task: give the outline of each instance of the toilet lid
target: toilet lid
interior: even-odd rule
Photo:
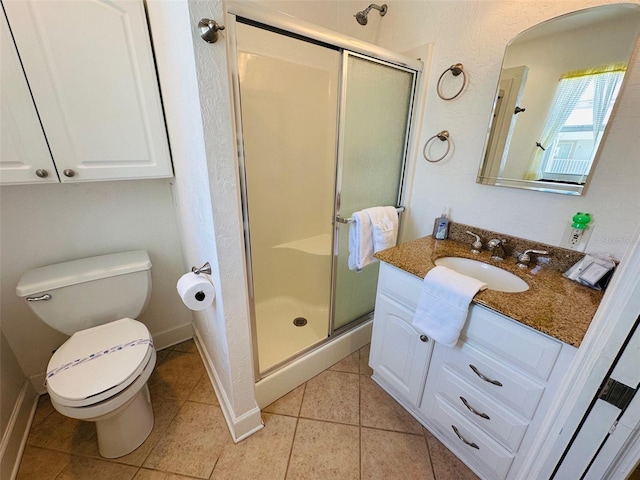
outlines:
[[[117,393],[125,388],[137,378],[145,367],[153,349],[153,345],[150,333],[144,324],[129,318],[116,321],[74,333],[53,355],[47,369],[47,388],[52,396],[70,406],[79,406],[96,403]]]

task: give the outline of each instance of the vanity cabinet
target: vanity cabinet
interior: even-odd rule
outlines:
[[[401,317],[405,324],[401,328],[420,336],[410,325],[423,280],[384,263],[380,273],[371,349],[371,366],[374,370],[373,378],[453,452],[483,479],[500,479],[515,478],[540,427],[550,404],[576,349],[489,309],[473,304],[458,343],[452,348],[428,340],[425,345],[426,356],[412,354],[411,343],[394,333],[400,329],[397,317]]]
[[[433,341],[415,330],[411,324],[420,288],[409,275],[383,262],[380,269],[380,277],[386,280],[379,283],[376,299],[370,355],[370,365],[374,371],[373,379],[386,389],[394,392],[394,396],[403,400],[402,404],[417,407],[421,399],[429,359],[433,345]]]
[[[2,14],[2,147],[0,161],[0,179],[3,184],[92,181],[166,177],[173,176],[158,83],[143,2],[126,0],[87,0],[79,2],[28,0],[5,0],[3,5],[6,18]]]

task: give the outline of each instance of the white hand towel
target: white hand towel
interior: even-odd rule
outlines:
[[[367,265],[373,263],[375,260],[373,256],[374,251],[373,246],[371,223],[368,215],[363,211],[359,211],[352,214],[349,232],[349,250],[348,265],[349,269],[359,271]]]
[[[369,217],[371,222],[373,235],[373,248],[375,253],[385,249],[390,248],[396,245],[398,233],[398,216],[397,209],[392,206],[387,206],[383,207],[376,207],[368,208],[364,210]]]
[[[412,325],[419,331],[425,334],[437,342],[450,347],[456,344],[467,317],[470,303],[476,293],[487,288],[487,284],[469,276],[463,275],[443,266],[436,266],[428,272],[424,279]]]

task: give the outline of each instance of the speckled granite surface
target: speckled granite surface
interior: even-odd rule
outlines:
[[[471,254],[470,243],[463,243],[453,240],[435,240],[431,237],[425,237],[377,253],[375,257],[423,279],[428,271],[435,266],[433,262],[438,258],[449,256],[470,258],[497,266],[517,275],[527,282],[529,290],[518,293],[507,293],[490,290],[485,290],[475,295],[473,302],[483,305],[535,329],[576,347],[579,347],[604,293],[578,284],[563,277],[561,271],[547,267],[541,268],[536,274],[530,269],[519,269],[514,258],[508,258],[501,262],[492,261],[489,251],[484,250],[479,254]]]

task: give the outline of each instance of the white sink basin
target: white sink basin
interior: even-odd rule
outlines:
[[[435,264],[439,266],[445,266],[461,274],[469,276],[477,279],[488,284],[488,289],[497,291],[514,293],[526,291],[530,288],[527,283],[519,277],[503,269],[472,259],[457,257],[444,257],[435,260]]]

